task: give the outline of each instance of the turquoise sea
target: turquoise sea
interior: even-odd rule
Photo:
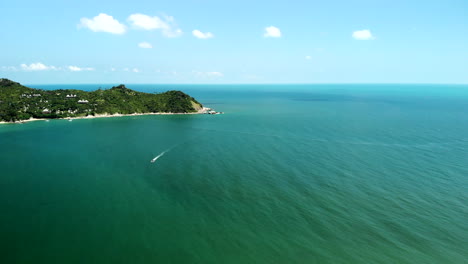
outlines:
[[[6,263],[326,263],[468,263],[468,85],[326,85],[127,85],[132,89],[148,92],[180,89],[195,97],[206,106],[225,112],[224,115],[186,115],[123,117],[73,121],[59,120],[0,126],[0,263]],[[30,85],[42,89],[73,88],[91,90],[108,85]],[[162,153],[154,164],[149,161]]]

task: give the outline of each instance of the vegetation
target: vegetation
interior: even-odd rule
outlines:
[[[138,92],[127,88],[123,85],[116,86],[106,90],[100,89],[90,92],[68,89],[49,90],[33,89],[7,79],[0,79],[0,121],[14,122],[31,118],[61,118],[82,116],[100,114],[115,114],[152,113],[156,112],[175,113],[184,113],[195,112],[203,106],[193,98],[186,94],[180,91],[169,91],[157,94]]]

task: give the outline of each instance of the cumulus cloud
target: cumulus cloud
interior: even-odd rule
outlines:
[[[39,71],[54,70],[58,70],[60,69],[54,66],[48,66],[42,63],[38,62],[36,63],[32,63],[28,65],[26,64],[21,64],[20,66],[22,70],[27,71]]]
[[[193,30],[192,33],[196,38],[203,39],[213,38],[215,36],[210,32],[208,32],[204,33],[199,30]]]
[[[362,30],[359,30],[355,31],[352,33],[352,37],[357,40],[371,40],[375,39],[370,30],[366,29]]]
[[[75,72],[84,71],[94,71],[94,68],[88,67],[80,68],[82,67],[74,66],[68,66],[68,68],[67,66],[68,70]]]
[[[152,17],[144,14],[137,13],[135,14],[130,15],[128,19],[132,25],[136,28],[142,29],[145,30],[150,30],[167,28],[168,26],[163,20],[156,16]]]
[[[100,13],[99,15],[91,19],[85,17],[80,19],[80,24],[77,26],[87,28],[95,32],[105,32],[113,34],[124,34],[126,31],[126,26],[122,24],[111,16],[104,13]]]
[[[148,49],[152,48],[152,45],[150,43],[146,42],[142,42],[138,44],[138,47],[146,49]]]
[[[163,18],[156,16],[150,16],[140,13],[136,13],[129,16],[128,20],[133,27],[137,29],[146,30],[161,30],[162,34],[167,37],[179,37],[182,33],[182,29],[178,28],[173,17],[169,16],[163,16]]]
[[[280,29],[276,27],[272,26],[268,27],[266,27],[265,30],[264,37],[269,37],[278,38],[282,36]]]
[[[312,57],[308,55],[304,57],[306,58],[304,59],[308,60],[312,59]]]
[[[141,71],[137,68],[133,68],[132,71],[136,73],[140,72]]]

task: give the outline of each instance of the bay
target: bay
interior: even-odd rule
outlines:
[[[0,126],[0,232],[3,263],[467,263],[468,224],[468,85],[337,85],[127,85],[132,89],[147,92],[159,92],[175,89],[185,91],[206,106],[226,113],[222,115],[137,116],[68,121],[60,120]],[[112,85],[30,85],[42,89],[70,88],[89,90]],[[153,164],[149,161],[161,154]]]

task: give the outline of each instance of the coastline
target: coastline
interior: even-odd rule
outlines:
[[[121,114],[117,113],[115,114],[100,114],[84,116],[77,117],[57,118],[31,118],[26,120],[16,121],[14,122],[0,121],[0,124],[20,124],[30,122],[38,121],[57,120],[63,120],[84,119],[107,118],[115,117],[134,116],[157,115],[188,115],[201,114],[205,114],[211,108],[202,107],[202,108],[197,111],[198,112],[182,113],[161,112],[151,113],[143,113]]]

